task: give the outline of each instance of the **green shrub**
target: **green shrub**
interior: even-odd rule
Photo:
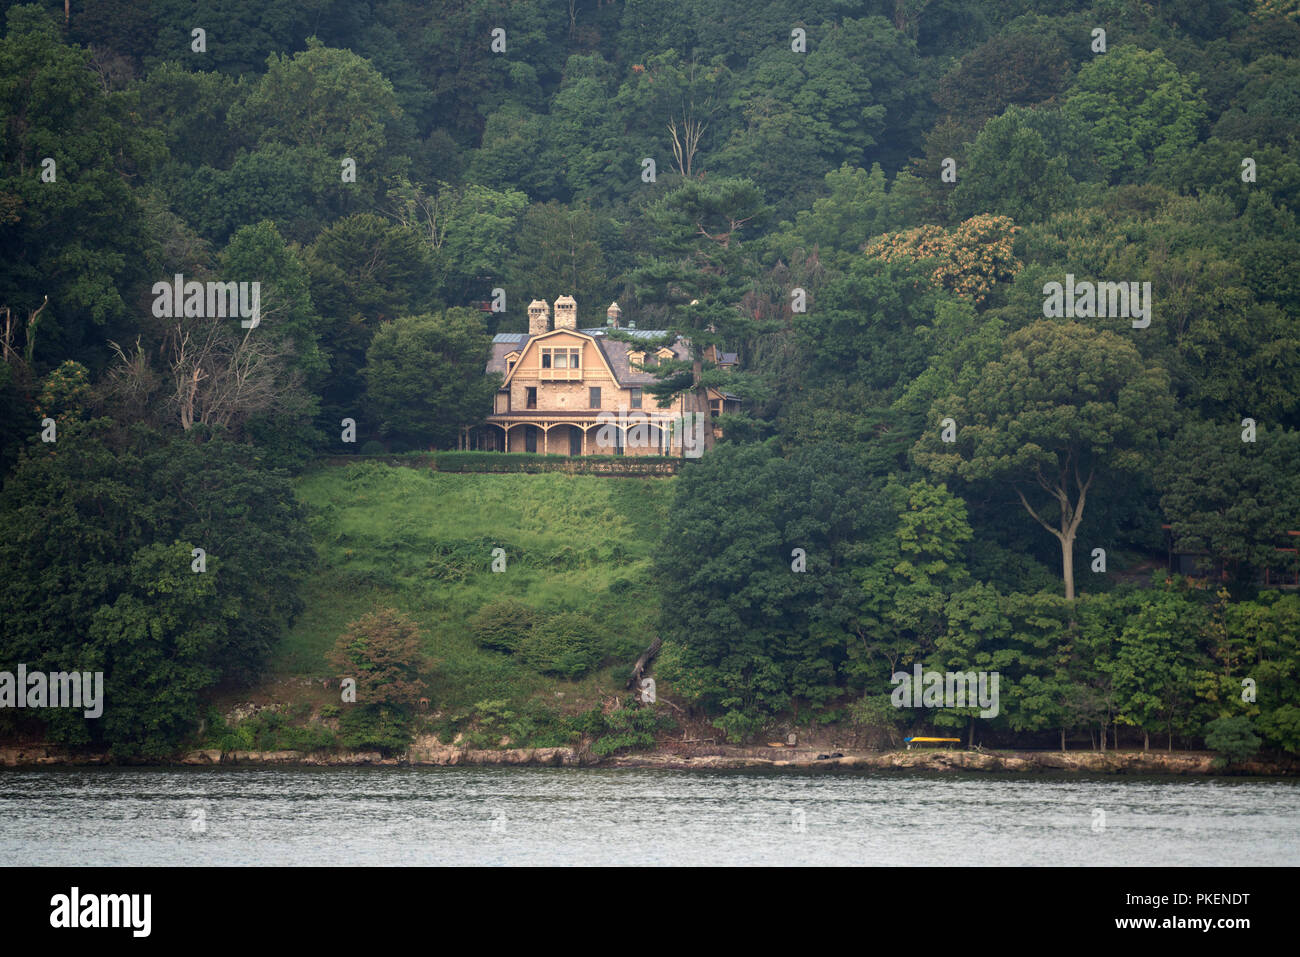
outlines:
[[[1254,734],[1253,726],[1249,718],[1241,716],[1219,718],[1207,724],[1205,740],[1206,747],[1222,754],[1228,763],[1243,761],[1255,755],[1258,751],[1262,742],[1260,738]]]
[[[574,679],[583,675],[597,664],[601,656],[599,634],[595,625],[586,615],[574,612],[563,612],[552,616],[532,628],[529,634],[520,641],[517,653],[524,663],[542,673]]]
[[[383,444],[375,440],[369,440],[360,445],[359,454],[364,455],[383,455],[388,451]]]
[[[507,722],[506,731],[518,747],[561,747],[575,743],[579,734],[571,728],[568,720],[558,711],[537,700],[529,700],[520,705],[512,719]]]
[[[209,711],[207,728],[203,738],[203,745],[225,751],[270,751],[281,750],[310,751],[334,748],[338,743],[336,734],[327,727],[310,724],[302,725],[290,723],[285,714],[277,711],[264,710],[247,718],[234,727],[229,726],[216,711]],[[295,717],[305,718],[311,709],[309,705],[301,702],[290,710]]]
[[[437,470],[443,472],[486,472],[509,473],[572,472],[582,474],[674,474],[682,461],[674,457],[656,456],[597,456],[571,457],[530,453],[504,453],[471,451],[461,452],[438,452],[432,456]]]
[[[394,709],[380,706],[352,706],[344,711],[340,719],[339,743],[345,748],[356,750],[378,750],[387,755],[406,750],[413,735],[410,722],[406,715]]]
[[[723,732],[729,742],[734,744],[738,744],[750,739],[763,727],[765,720],[762,716],[748,711],[738,710],[730,710],[713,721],[714,726]]]
[[[571,729],[581,735],[596,737],[605,732],[607,727],[601,707],[596,707],[568,719]]]
[[[640,707],[632,704],[630,699],[626,699],[623,707],[601,716],[605,731],[592,744],[592,752],[602,757],[631,748],[648,748],[654,746],[656,733],[673,728],[676,722],[668,715],[651,707]]]
[[[513,599],[504,599],[481,607],[469,620],[469,625],[475,641],[482,648],[509,653],[515,652],[523,641],[530,635],[537,622],[537,614],[532,607]]]

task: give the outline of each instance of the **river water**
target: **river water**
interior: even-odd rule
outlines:
[[[453,767],[449,768],[43,769],[0,770],[0,865],[369,865],[716,864],[749,865],[1300,865],[1300,783],[1281,780],[870,773],[676,772],[653,770]]]

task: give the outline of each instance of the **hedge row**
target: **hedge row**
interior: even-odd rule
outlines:
[[[671,475],[676,473],[681,463],[681,459],[662,456],[593,456],[571,457],[530,453],[508,453],[469,451],[436,452],[433,456],[435,469],[445,472],[491,472],[514,473],[563,472],[579,474]]]

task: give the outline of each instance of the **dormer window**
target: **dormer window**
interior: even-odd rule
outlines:
[[[567,347],[545,347],[540,350],[540,376],[546,380],[576,381],[581,379],[581,348]]]
[[[541,353],[541,369],[580,369],[580,363],[581,349],[564,347],[562,348],[542,348]]]

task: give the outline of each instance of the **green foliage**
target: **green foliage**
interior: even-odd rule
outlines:
[[[580,207],[569,209],[552,200],[547,204],[532,204],[521,218],[515,238],[516,251],[508,271],[522,293],[524,289],[535,290],[544,297],[560,291],[584,303],[600,302],[616,294],[609,283],[609,269],[599,242],[599,218],[588,208]]]
[[[737,99],[746,123],[736,128],[718,156],[718,164],[727,174],[753,177],[773,196],[789,197],[783,204],[806,206],[807,194],[800,195],[800,186],[875,147],[904,124],[922,122],[927,115],[926,100],[916,81],[919,72],[915,45],[882,16],[825,23],[810,32],[807,53],[793,56],[788,44],[771,43],[755,55]]]
[[[472,709],[473,730],[468,733],[464,742],[468,747],[483,748],[496,748],[505,737],[512,747],[529,748],[563,747],[575,744],[580,736],[583,723],[580,719],[569,718],[533,699],[517,704],[501,699],[476,702]]]
[[[480,647],[510,653],[519,650],[521,644],[531,633],[538,621],[538,616],[531,607],[513,599],[506,599],[483,606],[468,622]]]
[[[320,233],[304,255],[311,278],[311,298],[324,320],[322,338],[329,342],[332,355],[330,374],[322,390],[322,415],[333,429],[342,417],[357,417],[365,384],[361,374],[372,337],[381,324],[405,315],[425,314],[434,304],[435,263],[416,228],[391,223],[374,214],[362,213],[338,220]]]
[[[467,452],[441,452],[432,457],[438,472],[524,473],[557,472],[580,474],[673,474],[681,464],[682,459],[663,456],[584,456],[580,458],[572,458],[527,453]]]
[[[591,745],[592,752],[598,756],[605,757],[625,750],[650,748],[654,745],[656,734],[674,727],[675,723],[671,717],[662,711],[649,707],[636,707],[628,700],[620,707],[600,716],[603,727],[594,734],[598,735]]]
[[[106,670],[111,706],[97,723],[63,711],[24,724],[58,742],[160,756],[186,739],[212,688],[278,672],[316,674],[334,639],[376,606],[409,616],[408,656],[443,662],[427,679],[443,733],[552,743],[646,735],[644,714],[563,716],[549,695],[557,684],[586,705],[619,683],[651,632],[667,639],[655,675],[737,741],[775,723],[820,724],[848,715],[890,732],[929,725],[1030,743],[1123,727],[1190,743],[1213,715],[1248,718],[1264,748],[1300,752],[1300,597],[1270,586],[1293,572],[1300,391],[1299,203],[1300,29],[1292,2],[1040,3],[634,0],[619,4],[415,3],[85,0],[63,24],[58,4],[7,6],[0,48],[0,215],[0,562],[0,661]],[[494,382],[482,374],[490,333],[523,328],[523,304],[569,292],[589,316],[616,298],[629,321],[687,337],[692,354],[660,365],[650,394],[704,410],[712,387],[743,397],[744,411],[716,418],[704,460],[440,452],[489,412]],[[1004,674],[1001,715],[898,713],[887,700],[892,669],[915,664]],[[151,284],[176,275],[262,283],[260,328],[161,322],[149,310]],[[1152,283],[1152,326],[1135,331],[1126,317],[1041,322],[1045,283],[1078,279]],[[352,745],[399,751],[413,729],[405,693],[400,703],[338,711]],[[212,733],[244,749],[327,742],[325,731],[273,712]],[[1179,548],[1205,552],[1229,571],[1222,594],[1165,575],[1164,523]],[[297,484],[304,512],[275,468],[356,451],[397,464],[311,470]],[[1111,568],[1073,583],[1074,547],[1107,549]],[[358,445],[338,443],[341,419],[356,420]],[[59,420],[58,443],[38,439],[44,415]],[[504,314],[480,311],[498,287],[508,295]],[[1100,14],[1112,47],[1089,49]],[[493,27],[507,30],[506,54],[488,49]],[[1238,441],[1244,417],[1256,420],[1256,443]],[[1071,601],[1050,593],[1056,561]],[[206,412],[182,419],[190,387]],[[194,25],[207,29],[207,51],[191,49]],[[956,420],[956,443],[940,439],[942,418]],[[505,549],[508,571],[491,571],[493,548]],[[188,570],[201,546],[208,570]]]
[[[380,327],[371,341],[362,375],[367,383],[367,399],[383,435],[406,444],[454,445],[462,426],[477,424],[500,384],[500,376],[482,373],[491,343],[484,331],[480,312],[457,307],[437,317],[431,315],[404,317]]]
[[[10,307],[23,332],[15,342],[36,366],[46,368],[69,358],[95,369],[103,363],[105,343],[133,329],[133,294],[147,278],[157,250],[145,230],[139,193],[130,186],[132,177],[156,164],[165,153],[160,132],[144,128],[130,112],[125,97],[105,90],[90,67],[91,52],[60,42],[60,27],[51,14],[32,4],[8,7],[5,34],[0,40],[0,114],[24,119],[9,126],[0,146],[0,305]],[[54,182],[45,182],[46,159],[54,161]],[[33,325],[26,318],[44,305]]]
[[[319,674],[322,657],[346,625],[379,604],[390,604],[414,618],[424,636],[423,651],[440,662],[429,678],[429,696],[441,708],[466,713],[476,701],[502,699],[516,702],[549,684],[519,657],[480,648],[468,623],[486,607],[511,599],[536,610],[538,617],[564,611],[580,613],[593,622],[601,639],[600,654],[618,662],[615,672],[624,681],[628,665],[645,646],[659,597],[651,566],[659,529],[667,527],[674,479],[544,475],[447,474],[429,469],[367,463],[317,469],[299,481],[297,494],[308,507],[321,562],[304,584],[305,612],[285,637],[278,669],[293,674]],[[505,548],[505,572],[492,572],[494,547]],[[607,680],[598,671],[582,682]]]
[[[597,664],[601,656],[601,638],[593,621],[582,613],[562,612],[546,618],[535,624],[518,639],[517,653],[526,664],[542,673],[571,679],[578,678]]]
[[[356,187],[374,179],[374,165],[381,160],[385,167],[393,164],[389,148],[390,131],[401,115],[392,86],[368,61],[350,51],[327,48],[319,39],[310,38],[306,50],[291,56],[272,54],[267,61],[267,70],[243,98],[230,108],[229,122],[260,147],[272,142],[317,149],[330,158],[354,158],[359,172]]]
[[[828,195],[814,200],[810,209],[798,212],[793,224],[785,223],[769,239],[771,246],[789,258],[797,249],[816,250],[822,261],[844,269],[868,241],[887,231],[895,220],[885,175],[878,162],[869,171],[846,164],[825,174],[824,181]]]
[[[345,706],[339,719],[338,741],[342,747],[353,750],[377,750],[386,755],[402,752],[409,746],[413,733],[410,716],[402,710],[379,706],[359,706]]]
[[[776,712],[803,702],[822,704],[836,693],[837,672],[846,660],[860,592],[847,567],[848,557],[862,554],[863,541],[882,525],[872,486],[854,469],[856,454],[851,448],[827,444],[799,450],[788,459],[778,458],[771,446],[721,446],[680,477],[673,514],[681,524],[665,534],[656,563],[664,581],[660,634],[677,648],[676,669],[689,675],[685,693],[716,716],[715,724],[734,740],[752,735]],[[797,571],[797,549],[803,549],[807,571]]]
[[[217,439],[200,445],[185,437],[168,441],[145,433],[119,452],[105,442],[106,422],[97,420],[63,427],[56,453],[33,449],[19,463],[0,497],[0,514],[7,532],[0,544],[5,567],[14,570],[0,589],[0,660],[55,670],[104,670],[106,706],[101,720],[85,720],[80,713],[53,709],[46,717],[53,740],[108,745],[119,754],[169,754],[195,722],[198,695],[220,680],[248,680],[262,671],[274,641],[301,608],[296,587],[312,560],[303,516],[282,476],[262,468],[250,450]],[[194,547],[206,552],[206,571],[192,571]]]
[[[946,111],[978,119],[997,116],[1010,106],[1025,106],[1047,100],[1061,93],[1070,67],[1069,52],[1062,37],[1035,32],[1009,32],[991,38],[968,53],[940,80],[934,100]]]
[[[1194,78],[1184,77],[1160,51],[1146,51],[1131,45],[1120,45],[1082,66],[1064,102],[1066,116],[1089,129],[1097,150],[1097,161],[1114,182],[1134,181],[1152,165],[1172,159],[1195,142],[1205,117],[1206,106],[1193,87]]]
[[[1075,182],[1067,170],[1067,161],[1059,144],[1050,150],[1051,139],[1042,135],[1032,124],[1037,113],[1012,107],[1003,114],[990,120],[979,133],[970,149],[952,202],[958,215],[967,217],[981,213],[995,213],[1022,222],[1044,219],[1056,212],[1069,208],[1075,198]]]
[[[1256,754],[1262,741],[1253,731],[1252,724],[1248,718],[1240,716],[1226,716],[1215,719],[1206,725],[1205,741],[1207,748],[1221,753],[1231,762],[1239,762],[1247,760]]]
[[[1043,320],[1009,336],[1002,360],[986,364],[978,381],[965,396],[951,395],[934,403],[928,416],[932,425],[913,450],[916,462],[941,477],[955,476],[970,482],[1002,481],[1011,484],[1028,514],[1061,541],[1066,597],[1075,597],[1071,560],[1074,538],[1082,521],[1088,492],[1101,469],[1140,474],[1172,414],[1167,374],[1159,367],[1147,367],[1136,349],[1115,335],[1078,324]],[[1024,493],[1035,485],[1048,494],[1048,504],[1035,507]],[[955,442],[943,441],[942,420],[956,422]]]
[[[232,728],[216,712],[210,712],[203,742],[204,746],[218,748],[224,752],[290,750],[304,752],[328,750],[338,746],[338,736],[328,728],[320,725],[295,724],[289,719],[294,716],[267,708],[245,719]]]
[[[1258,569],[1280,569],[1292,564],[1287,553],[1276,549],[1295,547],[1288,532],[1300,530],[1300,474],[1293,466],[1300,458],[1300,433],[1260,425],[1255,442],[1243,442],[1240,423],[1190,422],[1186,425],[1165,454],[1155,480],[1162,492],[1161,506],[1171,525],[1171,534],[1180,552],[1204,552],[1227,563],[1240,579],[1251,580]]]
[[[1196,726],[1194,673],[1202,663],[1196,648],[1197,635],[1203,628],[1204,609],[1188,601],[1175,591],[1164,591],[1156,595],[1132,616],[1119,636],[1115,660],[1106,666],[1113,676],[1119,703],[1118,722],[1150,729],[1163,727],[1168,733],[1171,747],[1174,732],[1186,733]]]

